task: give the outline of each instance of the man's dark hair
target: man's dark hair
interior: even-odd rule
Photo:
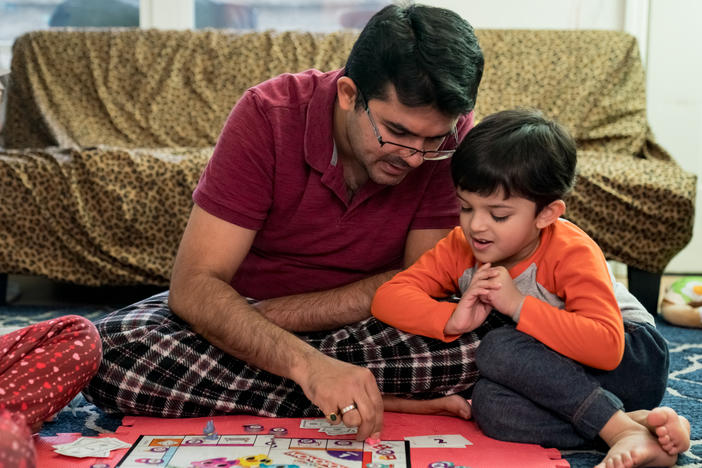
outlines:
[[[354,81],[361,92],[356,101],[357,108],[364,105],[361,93],[366,100],[377,98],[386,99],[387,86],[390,82],[395,88],[400,102],[408,107],[432,106],[445,115],[453,117],[468,113],[474,108],[484,63],[483,54],[471,25],[457,14],[447,9],[414,4],[408,6],[388,5],[372,17],[361,32],[350,53],[345,68],[345,74]]]
[[[499,112],[487,117],[470,130],[457,149],[452,159],[451,167],[454,183],[459,189],[485,196],[493,194],[499,189],[503,189],[505,197],[518,196],[536,202],[536,213],[553,201],[564,198],[574,184],[576,161],[576,144],[566,129],[555,121],[547,119],[537,110],[518,109]]]

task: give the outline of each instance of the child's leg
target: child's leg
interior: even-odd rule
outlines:
[[[669,368],[669,357],[667,345],[664,339],[654,327],[646,324],[624,321],[625,335],[625,348],[622,361],[618,367],[612,371],[605,371],[586,367],[587,372],[597,379],[601,386],[616,395],[622,402],[626,411],[632,411],[642,409],[650,410],[659,405],[665,393]]]
[[[38,429],[42,422],[61,409],[81,390],[98,370],[102,354],[101,343],[96,329],[90,321],[80,316],[64,316],[27,327],[0,337],[0,408],[23,414],[29,426],[33,431]]]
[[[626,416],[657,438],[657,445],[674,461],[676,456],[690,447],[690,426],[688,420],[669,408],[663,407],[655,408],[660,402],[666,389],[669,361],[667,346],[663,338],[654,327],[644,324],[625,322],[626,346],[622,363],[615,371],[610,373],[594,370],[592,372],[604,387],[616,394],[622,399],[627,410]],[[640,460],[634,465],[660,464],[666,460],[653,447],[648,436],[640,427],[632,434],[631,430],[623,431],[628,437],[617,437],[615,446],[609,443],[611,447],[605,461],[619,457],[628,457]],[[608,432],[616,434],[616,430]],[[624,421],[620,417],[620,424]],[[603,432],[609,427],[605,426]]]
[[[36,463],[36,458],[34,446],[31,435],[23,416],[21,414],[0,410],[0,468],[34,468]]]
[[[483,339],[476,353],[476,361],[481,377],[473,392],[473,414],[480,427],[490,436],[501,439],[510,433],[512,441],[540,444],[564,449],[580,446],[597,438],[599,432],[616,411],[623,409],[623,403],[613,394],[603,389],[597,379],[587,373],[584,366],[553,351],[534,338],[511,327],[503,327],[488,333]]]
[[[516,392],[485,378],[481,378],[474,386],[472,398],[472,414],[479,427],[487,436],[500,440],[525,443],[535,443],[548,447],[556,447],[562,449],[578,448],[588,445],[589,440],[575,430],[572,424],[565,419],[538,405]]]
[[[562,448],[573,447],[566,442],[577,434],[585,441],[593,441],[598,435],[611,447],[604,461],[615,466],[653,466],[674,463],[676,455],[689,444],[689,432],[685,432],[683,421],[666,425],[678,439],[676,449],[668,450],[653,437],[649,427],[656,432],[664,423],[657,425],[656,417],[663,412],[672,418],[677,416],[673,410],[654,409],[652,425],[641,424],[624,412],[622,403],[613,393],[601,387],[598,377],[607,376],[607,383],[618,389],[641,379],[633,379],[637,363],[649,362],[648,370],[655,369],[649,390],[664,385],[667,371],[667,350],[647,333],[627,335],[627,346],[621,366],[610,372],[595,371],[582,366],[547,348],[531,337],[510,328],[493,331],[483,340],[476,355],[478,367],[485,378],[476,385],[473,398],[473,412],[479,424],[495,424],[490,420],[498,417],[507,428],[498,429],[492,437],[501,438],[506,431],[520,436],[511,440],[544,444]],[[511,409],[500,413],[495,410],[495,395],[499,398],[512,398]],[[631,404],[645,404],[647,396],[638,397],[630,389],[625,391]],[[508,387],[509,393],[497,393],[500,386]],[[557,423],[554,419],[568,423],[570,430]],[[524,429],[525,424],[534,430],[530,433]],[[657,404],[658,400],[653,399],[647,404]],[[626,365],[630,362],[636,363],[631,368]],[[540,415],[535,409],[539,407],[542,411]]]

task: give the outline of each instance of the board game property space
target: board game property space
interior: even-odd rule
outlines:
[[[383,441],[375,445],[344,439],[284,438],[267,435],[217,435],[210,437],[199,435],[141,435],[132,448],[116,466],[122,468],[144,468],[148,467],[171,468],[226,468],[236,466],[244,467],[279,468],[287,467],[346,468],[410,468],[408,441]]]

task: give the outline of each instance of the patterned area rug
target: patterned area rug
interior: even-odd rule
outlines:
[[[671,371],[668,383],[668,388],[662,404],[673,408],[680,414],[688,418],[692,424],[692,447],[679,457],[677,466],[687,468],[702,468],[702,329],[689,329],[672,326],[659,319],[657,326],[668,342],[671,355]],[[58,414],[54,421],[45,424],[40,433],[45,436],[68,432],[76,432],[88,435],[113,432],[121,423],[121,419],[108,416],[79,395],[64,409]],[[79,307],[61,308],[18,306],[0,307],[0,330],[9,330],[65,314],[76,314],[85,316],[93,320],[107,313],[110,309],[106,307]],[[594,451],[564,451],[563,456],[574,468],[591,467],[601,460],[603,453]]]

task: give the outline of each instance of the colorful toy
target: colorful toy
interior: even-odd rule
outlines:
[[[672,324],[688,327],[695,327],[702,328],[702,277],[698,276],[684,277],[672,283],[666,291],[661,304],[661,313],[664,319]]]
[[[206,424],[204,429],[203,430],[203,435],[205,435],[207,440],[215,440],[218,438],[218,434],[216,432],[213,420],[210,419]]]

